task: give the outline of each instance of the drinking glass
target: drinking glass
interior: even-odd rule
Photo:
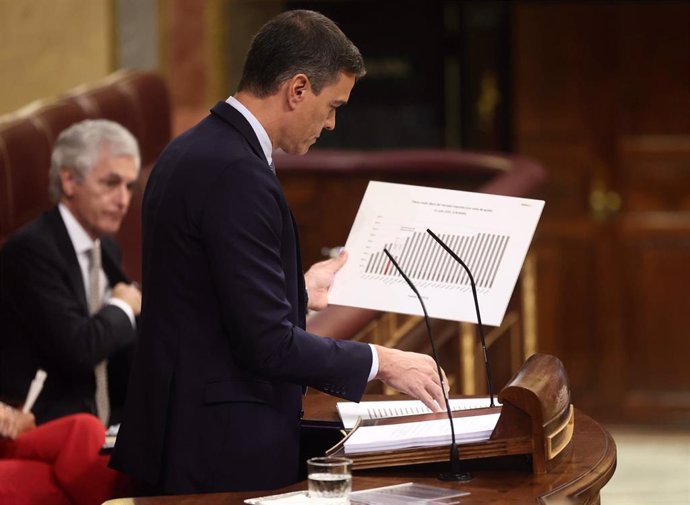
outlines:
[[[351,472],[352,464],[352,460],[340,457],[316,457],[307,460],[308,486],[308,493],[310,498],[315,499],[320,503],[331,505],[346,505],[350,503],[349,498],[351,490],[351,483],[352,477]]]

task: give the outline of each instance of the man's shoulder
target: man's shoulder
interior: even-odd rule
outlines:
[[[54,224],[49,216],[50,210],[40,215],[33,220],[25,224],[9,236],[3,247],[3,251],[20,250],[32,249],[36,247],[45,247],[45,244],[54,242]]]
[[[157,164],[182,161],[192,159],[203,159],[207,162],[220,159],[227,155],[237,154],[239,147],[247,142],[243,135],[229,124],[211,114],[189,129],[174,138],[166,147],[160,157]]]
[[[268,170],[268,165],[252,146],[252,140],[247,137],[245,133],[236,128],[231,124],[212,114],[173,140],[159,160],[159,164],[167,165],[171,164],[192,166],[196,175],[200,177],[202,172],[211,173],[231,166],[241,172],[252,173],[261,168]]]
[[[250,139],[246,136],[250,133],[242,130],[239,120],[246,121],[241,117],[235,121],[228,121],[228,118],[218,116],[218,115],[211,113],[195,126],[180,136],[179,140],[181,144],[189,143],[195,145],[212,146],[212,153],[216,155],[222,153],[237,153],[237,147],[243,145],[247,147],[247,155],[252,151],[249,149]]]

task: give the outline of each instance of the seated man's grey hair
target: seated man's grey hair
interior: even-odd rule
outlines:
[[[103,153],[111,157],[128,156],[134,158],[138,171],[140,167],[140,153],[137,140],[126,128],[115,122],[103,119],[85,120],[74,124],[60,133],[53,148],[49,176],[49,191],[51,200],[55,203],[59,202],[62,195],[62,186],[60,178],[60,171],[64,168],[73,170],[79,179],[83,179],[99,160]]]

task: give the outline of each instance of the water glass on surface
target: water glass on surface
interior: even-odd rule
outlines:
[[[351,483],[352,477],[351,472],[352,464],[352,460],[346,458],[336,457],[317,457],[307,460],[308,486],[308,491],[309,497],[319,503],[331,505],[335,505],[350,504],[349,498],[351,490]]]

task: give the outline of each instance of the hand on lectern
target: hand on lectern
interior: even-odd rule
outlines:
[[[305,274],[305,281],[308,297],[308,309],[317,311],[328,307],[328,292],[333,282],[335,274],[340,270],[347,260],[348,256],[346,250],[341,250],[339,254],[334,258],[319,262],[313,265]]]
[[[379,361],[379,369],[376,378],[398,391],[409,395],[421,401],[434,412],[445,412],[445,397],[448,393],[448,382],[444,371],[442,369],[443,385],[439,381],[439,375],[435,361],[428,355],[388,348],[376,345]]]

